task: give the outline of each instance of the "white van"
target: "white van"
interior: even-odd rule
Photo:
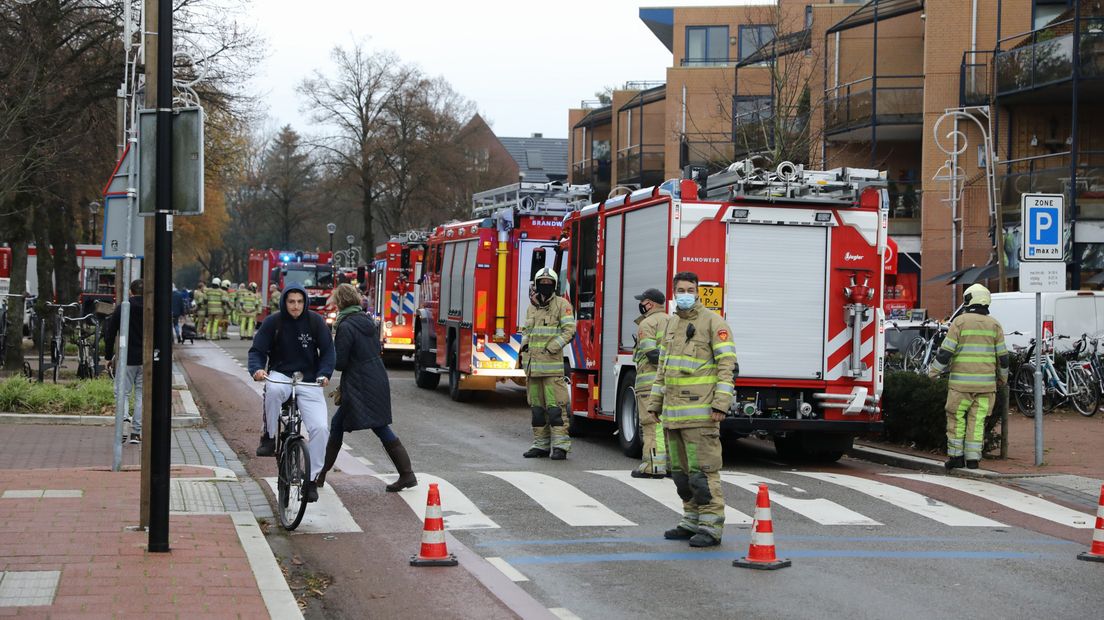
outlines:
[[[1075,340],[1085,333],[1093,336],[1104,333],[1104,291],[1063,291],[1042,293],[1042,315],[1044,319],[1044,333],[1069,336],[1069,340],[1059,340],[1056,345],[1059,351],[1070,348]],[[1037,330],[1034,325],[1036,313],[1035,293],[1009,292],[1005,293],[993,293],[990,308],[991,315],[999,321],[1004,329],[1007,347],[1011,350],[1014,345],[1027,346]],[[1007,335],[1017,330],[1024,335]]]

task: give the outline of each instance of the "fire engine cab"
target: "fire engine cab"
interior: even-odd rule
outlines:
[[[510,380],[524,385],[524,372],[519,362],[521,342],[520,328],[524,323],[529,304],[529,287],[533,273],[546,266],[553,267],[566,215],[590,202],[590,185],[520,182],[473,195],[473,219],[439,226],[431,232],[427,240],[415,325],[415,375],[417,386],[431,390],[438,385],[441,374],[448,374],[449,395],[455,400],[462,400],[473,390],[494,390],[498,383]]]
[[[883,277],[887,230],[885,173],[849,168],[815,172],[787,162],[767,172],[744,160],[702,180],[675,180],[591,205],[566,217],[566,261],[561,276],[577,314],[577,335],[567,352],[574,421],[599,420],[616,421],[622,450],[630,456],[640,455],[641,443],[634,391],[635,368],[631,357],[636,338],[637,293],[657,287],[671,300],[672,278],[680,270],[698,273],[700,301],[728,321],[737,350],[739,369],[733,406],[720,428],[726,435],[772,437],[783,457],[813,456],[828,461],[838,459],[857,434],[881,429],[880,403],[884,350]]]
[[[326,316],[326,303],[334,288],[333,277],[332,254],[328,252],[310,252],[283,250],[266,250],[250,249],[248,257],[248,274],[250,282],[257,282],[262,304],[262,315],[268,316],[268,286],[275,283],[281,291],[289,284],[296,283],[307,289],[309,309]]]
[[[383,355],[401,355],[412,354],[414,347],[414,311],[422,272],[424,252],[429,233],[425,231],[410,231],[393,237],[385,244],[378,246],[368,274],[368,294],[371,311],[380,320],[380,337]]]

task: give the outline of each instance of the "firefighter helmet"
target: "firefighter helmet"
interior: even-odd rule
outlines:
[[[228,280],[223,280],[221,284],[222,289],[227,290],[229,290],[230,286],[230,281]]]
[[[219,287],[221,284],[221,279],[218,277],[214,277],[211,282],[211,285],[215,287]]]
[[[974,284],[966,289],[964,293],[964,306],[978,305],[989,306],[991,301],[991,295],[989,290],[982,284]]]
[[[533,279],[534,284],[540,280],[551,280],[554,284],[558,283],[558,277],[556,273],[552,268],[544,267],[537,272]]]
[[[255,282],[250,282],[249,285],[249,289],[252,291],[256,291],[258,287],[257,283]]]

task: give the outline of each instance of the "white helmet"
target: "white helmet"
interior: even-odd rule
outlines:
[[[221,279],[218,277],[214,277],[211,282],[212,286],[216,287],[220,287],[221,285]]]
[[[534,284],[538,281],[544,279],[549,279],[558,284],[558,277],[555,271],[549,267],[544,267],[537,272],[533,279]]]

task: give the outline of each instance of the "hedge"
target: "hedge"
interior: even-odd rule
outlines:
[[[882,403],[884,424],[883,439],[890,442],[908,445],[919,449],[946,452],[946,419],[945,406],[948,388],[946,378],[931,379],[925,375],[904,371],[886,371]],[[999,447],[1000,437],[997,431],[1003,398],[998,396],[1000,401],[986,421],[986,451]]]
[[[104,378],[56,384],[50,383],[35,383],[22,377],[14,376],[0,383],[0,411],[6,412],[25,413],[101,415],[111,414],[114,410],[114,387],[111,378]]]

